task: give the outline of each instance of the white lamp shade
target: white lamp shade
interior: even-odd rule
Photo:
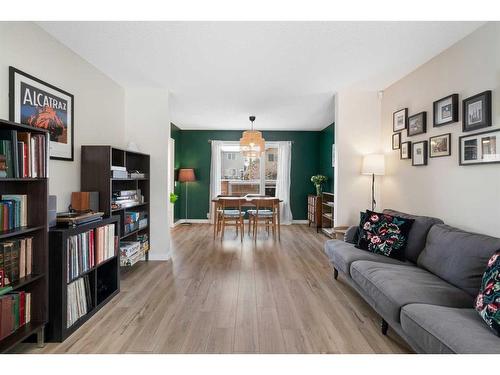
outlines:
[[[361,174],[370,175],[374,174],[375,175],[385,175],[385,159],[383,154],[370,154],[364,156],[363,159]]]

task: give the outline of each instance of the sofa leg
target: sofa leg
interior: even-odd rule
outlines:
[[[334,271],[334,279],[337,280],[338,276],[338,271],[335,267],[333,273]]]
[[[382,318],[381,327],[381,331],[383,335],[387,335],[387,332],[389,327],[387,322],[383,319]]]

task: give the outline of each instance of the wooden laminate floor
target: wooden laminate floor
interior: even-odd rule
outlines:
[[[172,230],[172,261],[142,263],[122,277],[121,293],[63,343],[50,343],[40,350],[32,344],[23,344],[16,348],[17,352],[32,353],[409,353],[408,347],[389,329],[389,336],[381,336],[379,328],[380,318],[343,280],[334,281],[329,263],[322,250],[325,237],[306,225],[283,226],[281,242],[276,242],[261,233],[256,244],[247,236],[242,245],[231,227],[227,232],[224,241],[212,239],[212,226],[204,224],[180,226]]]

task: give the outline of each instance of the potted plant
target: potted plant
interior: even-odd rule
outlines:
[[[178,195],[177,195],[174,193],[170,193],[169,200],[170,198],[170,203],[175,204],[175,203],[178,199]]]
[[[322,191],[322,184],[323,184],[327,181],[327,177],[323,175],[313,175],[311,178],[311,182],[315,185],[316,189],[316,195],[319,196],[321,195]]]

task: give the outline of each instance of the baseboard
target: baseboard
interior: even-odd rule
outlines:
[[[293,219],[292,224],[307,224],[309,223],[308,220],[294,220]]]
[[[210,223],[210,220],[208,219],[179,219],[178,221],[174,223],[174,227],[175,227],[184,223],[202,224],[206,224]]]

